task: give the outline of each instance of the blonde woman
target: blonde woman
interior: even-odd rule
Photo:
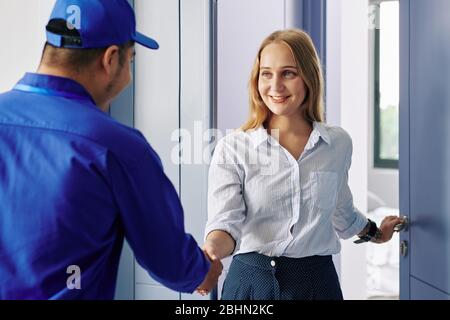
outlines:
[[[331,255],[340,252],[339,238],[347,239],[356,235],[360,236],[361,242],[368,241],[382,243],[391,239],[395,225],[402,222],[400,218],[392,216],[386,217],[379,228],[354,207],[351,193],[347,182],[352,153],[352,140],[342,128],[326,126],[323,122],[323,78],[319,59],[311,39],[305,32],[298,30],[276,31],[265,39],[260,48],[252,71],[250,85],[250,118],[241,129],[227,136],[217,144],[209,172],[208,208],[209,218],[206,228],[205,252],[213,259],[222,259],[233,254],[233,258],[222,292],[222,299],[242,300],[259,299],[343,299],[342,293]]]

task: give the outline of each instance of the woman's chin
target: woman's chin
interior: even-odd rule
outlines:
[[[298,110],[294,110],[285,105],[281,105],[283,106],[270,106],[270,110],[274,116],[290,116],[296,113],[297,111]]]

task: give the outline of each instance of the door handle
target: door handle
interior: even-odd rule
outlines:
[[[394,232],[395,231],[399,232],[403,230],[404,231],[406,231],[408,227],[408,218],[405,216],[403,216],[403,218],[404,222],[396,225],[394,228]]]
[[[408,253],[408,245],[407,241],[402,241],[400,244],[400,252],[401,256],[406,257]]]

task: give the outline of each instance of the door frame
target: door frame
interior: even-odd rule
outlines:
[[[119,264],[116,286],[115,300],[135,300],[135,262],[134,255],[129,245],[125,239],[124,241]],[[135,116],[134,112],[135,108],[135,80],[135,65],[133,61],[131,70],[132,74],[132,80],[130,84],[111,105],[109,113],[114,119],[130,127],[134,128],[135,124]],[[134,8],[134,0],[128,0],[132,7]]]
[[[399,136],[400,140],[399,147],[399,178],[400,214],[409,218],[410,210],[410,101],[410,29],[410,0],[400,0],[400,93],[399,116]],[[410,300],[410,260],[409,253],[405,256],[400,255],[400,300]],[[400,233],[400,244],[404,241],[409,245],[410,243],[410,233],[408,228]]]

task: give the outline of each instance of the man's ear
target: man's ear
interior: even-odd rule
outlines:
[[[102,57],[101,62],[103,68],[109,77],[114,77],[119,67],[119,47],[115,45],[108,47]]]

